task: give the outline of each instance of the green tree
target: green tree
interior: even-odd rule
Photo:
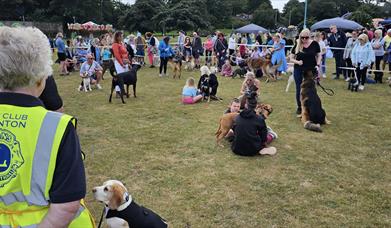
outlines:
[[[263,27],[268,28],[274,28],[276,27],[275,18],[278,11],[274,10],[269,4],[265,3],[261,5],[254,11],[253,16],[253,20],[251,21]]]
[[[332,18],[339,16],[337,10],[337,5],[334,0],[312,0],[309,5],[308,8],[308,14],[309,16],[317,19],[317,20],[321,20],[325,19]]]
[[[160,0],[137,0],[135,4],[130,7],[125,13],[124,15],[120,16],[119,21],[119,26],[129,31],[138,31],[143,32],[152,31],[157,28],[156,22],[151,19],[156,15],[160,12],[159,11],[165,3]]]
[[[272,8],[272,4],[271,4],[270,0],[247,0],[247,11],[250,13],[252,13],[261,8],[268,9]]]
[[[285,24],[286,26],[293,25],[297,25],[303,22],[304,18],[304,3],[300,2],[297,0],[289,0],[285,5],[283,9],[282,17],[284,18]]]

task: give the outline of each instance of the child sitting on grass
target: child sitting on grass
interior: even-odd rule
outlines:
[[[231,63],[230,65],[230,60],[226,59],[228,60],[225,60],[225,64],[222,67],[221,75],[224,76],[228,77],[232,76],[233,71],[232,68]]]
[[[197,95],[198,93],[198,91],[196,87],[195,86],[195,82],[194,78],[191,77],[187,79],[186,84],[183,88],[182,95],[182,100],[183,104],[193,104],[201,100],[202,99],[202,95]]]

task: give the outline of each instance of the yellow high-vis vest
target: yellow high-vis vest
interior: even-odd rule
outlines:
[[[74,120],[71,116],[60,113],[49,111],[40,106],[34,107],[22,107],[10,105],[0,105],[0,227],[5,228],[21,227],[25,228],[36,227],[43,219],[47,213],[50,205],[49,198],[49,191],[51,187],[55,168],[58,150],[63,136],[67,126],[70,121],[75,124]],[[86,228],[95,227],[94,221],[90,213],[81,199],[79,211],[72,222],[69,227]]]

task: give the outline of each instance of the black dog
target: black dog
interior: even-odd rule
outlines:
[[[166,221],[161,218],[161,217],[151,210],[142,206],[138,205],[133,199],[132,201],[128,207],[121,211],[113,210],[108,210],[106,217],[106,219],[113,218],[115,217],[120,218],[124,220],[128,223],[129,227],[145,227],[164,228],[168,227]]]
[[[356,77],[357,76],[350,78],[348,84],[348,90],[351,90],[353,93],[353,91],[358,92],[359,83]]]
[[[238,75],[241,77],[239,78],[244,78],[246,74],[248,71],[246,67],[241,67],[239,68],[234,70],[233,74],[232,79],[236,77]]]
[[[133,84],[133,94],[136,99],[136,94],[137,76],[137,72],[141,67],[141,65],[137,64],[133,64],[131,69],[129,71],[118,74],[117,75],[115,69],[114,64],[110,68],[110,73],[113,77],[112,82],[111,91],[109,99],[109,102],[113,101],[112,100],[113,91],[114,91],[116,86],[119,86],[120,90],[121,90],[120,95],[123,104],[124,103],[125,103],[123,96],[125,93],[127,98],[129,98],[129,86]],[[125,92],[125,84],[126,86],[126,94]]]
[[[219,84],[217,78],[218,77],[214,74],[212,72],[209,76],[205,74],[201,76],[201,77],[198,83],[198,88],[201,92],[203,96],[203,100],[208,100],[208,102],[212,99],[217,100],[221,100],[216,96],[217,92],[217,89]]]

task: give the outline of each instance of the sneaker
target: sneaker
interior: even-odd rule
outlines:
[[[325,78],[327,77],[326,74],[323,74],[322,77]]]
[[[96,88],[100,90],[102,89],[102,86],[100,84],[96,84]]]
[[[345,80],[345,82],[349,82],[350,80],[350,78],[348,76]]]
[[[80,84],[79,87],[77,89],[78,91],[82,91],[83,88]]]
[[[262,155],[270,155],[272,156],[276,154],[277,153],[277,149],[276,148],[271,146],[272,147],[266,147],[264,148],[260,151],[258,152]]]
[[[363,85],[359,85],[358,90],[363,91],[364,90],[364,86]]]
[[[160,77],[164,76],[160,73],[159,76]]]
[[[268,134],[272,135],[273,139],[277,139],[278,137],[277,133],[273,131],[270,127],[267,127],[267,130]]]

